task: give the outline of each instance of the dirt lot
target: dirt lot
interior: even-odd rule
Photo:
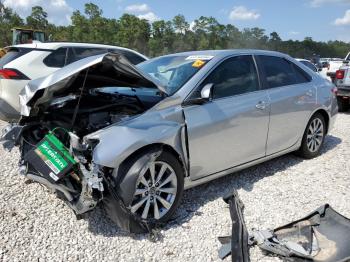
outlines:
[[[329,203],[338,211],[350,218],[350,161],[350,114],[340,114],[332,131],[326,140],[322,155],[312,160],[303,160],[292,155],[282,157],[190,190],[185,193],[184,200],[173,221],[162,232],[163,238],[155,244],[149,241],[146,236],[130,236],[121,232],[105,217],[102,209],[98,208],[85,219],[77,221],[72,211],[40,185],[26,182],[25,178],[17,174],[18,152],[7,153],[0,149],[1,162],[0,171],[0,261],[78,261],[218,261],[218,236],[229,234],[231,226],[228,209],[221,198],[234,188],[238,189],[241,198],[245,205],[245,218],[248,228],[272,228],[302,217],[325,203]],[[279,261],[279,259],[263,255],[257,247],[251,250],[251,261]]]

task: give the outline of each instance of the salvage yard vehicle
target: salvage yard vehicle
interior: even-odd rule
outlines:
[[[349,63],[350,59],[350,51],[345,58],[346,59],[342,59],[336,58],[330,60],[329,63],[327,70],[327,76],[330,77],[331,81],[334,82],[335,82],[336,78],[336,73],[343,64],[344,66],[344,63]]]
[[[184,190],[294,151],[304,158],[312,158],[318,155],[338,111],[334,85],[294,59],[281,53],[255,50],[223,50],[179,53],[152,59],[135,66],[119,54],[107,54],[90,57],[71,64],[45,78],[32,81],[27,85],[20,95],[22,117],[18,124],[9,125],[4,131],[2,139],[7,150],[19,145],[21,153],[20,168],[22,174],[55,190],[78,215],[95,208],[97,204],[102,203],[111,219],[125,230],[134,231],[135,223],[163,223],[171,217],[179,204]]]
[[[337,90],[337,95],[339,110],[340,112],[344,112],[349,110],[350,104],[350,65],[348,64],[350,61],[350,53],[349,55],[349,60],[342,66],[336,71],[335,84],[337,86],[338,92]]]
[[[61,42],[53,42],[51,43],[41,43],[17,45],[11,46],[6,49],[7,53],[0,60],[0,119],[9,122],[14,122],[19,120],[20,114],[20,107],[18,97],[20,92],[31,79],[35,79],[49,75],[59,69],[69,64],[89,56],[115,51],[124,54],[132,63],[137,64],[146,60],[148,58],[132,50],[120,47],[95,44]]]
[[[308,60],[304,59],[296,58],[296,60],[308,67],[313,71],[315,72],[319,72],[323,70],[319,68],[318,68],[312,63]]]

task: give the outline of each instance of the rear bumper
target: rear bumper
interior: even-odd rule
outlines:
[[[337,96],[340,97],[350,97],[350,87],[337,87],[338,91],[337,92]]]

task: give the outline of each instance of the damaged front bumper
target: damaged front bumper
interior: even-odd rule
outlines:
[[[232,261],[249,261],[249,248],[256,245],[263,250],[271,254],[276,255],[288,261],[346,262],[350,260],[350,220],[338,213],[327,204],[319,208],[304,218],[301,219],[273,230],[253,230],[252,234],[248,237],[243,215],[243,205],[236,191],[231,195],[223,200],[229,204],[232,222],[232,235],[227,237],[219,237],[222,246],[219,252],[219,257],[223,259],[231,254],[232,256]]]
[[[81,215],[95,208],[102,199],[104,190],[103,180],[102,176],[103,168],[91,162],[83,161],[82,156],[75,157],[76,164],[62,173],[62,177],[58,177],[56,168],[54,163],[50,162],[50,156],[57,160],[61,165],[65,160],[61,152],[46,140],[48,150],[46,155],[39,151],[37,147],[42,141],[36,145],[30,145],[31,149],[26,152],[22,149],[30,144],[23,137],[23,133],[28,127],[15,124],[6,126],[3,130],[0,141],[5,149],[10,151],[17,146],[20,148],[22,154],[19,163],[19,169],[20,173],[29,179],[45,186],[53,192],[54,192],[67,203],[69,207],[73,209],[76,215]],[[74,148],[72,146],[68,152],[73,155]],[[79,150],[84,148],[81,144]]]
[[[7,150],[11,150],[14,146],[19,146],[22,152],[22,156],[19,163],[20,169],[20,173],[29,179],[45,186],[49,189],[65,202],[74,212],[79,217],[95,208],[99,203],[103,203],[104,208],[111,219],[123,230],[134,233],[142,233],[151,232],[156,223],[153,221],[144,221],[135,216],[130,210],[130,205],[135,192],[136,181],[139,177],[139,173],[147,166],[150,160],[160,155],[162,149],[153,151],[136,161],[128,172],[124,173],[120,173],[117,169],[106,167],[96,164],[93,160],[93,152],[99,141],[97,139],[85,138],[83,141],[74,134],[69,132],[69,149],[58,141],[56,147],[49,141],[48,136],[54,136],[52,131],[48,134],[36,145],[32,145],[29,151],[23,153],[23,147],[25,143],[22,132],[29,127],[16,125],[12,125],[4,128],[1,140],[3,145]],[[45,143],[49,143],[44,147],[49,150],[48,155],[52,154],[54,159],[59,158],[64,162],[64,154],[69,154],[74,160],[74,165],[68,167],[54,173],[54,163],[50,163],[45,152],[41,152],[40,146]],[[63,149],[67,151],[62,153]]]
[[[19,145],[19,143],[22,131],[24,127],[17,124],[9,124],[2,129],[2,132],[0,140],[5,150],[11,151],[14,147]]]

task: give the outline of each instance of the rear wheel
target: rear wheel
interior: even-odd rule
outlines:
[[[131,212],[145,221],[149,220],[161,222],[164,222],[170,219],[181,201],[184,185],[184,176],[182,167],[178,159],[170,153],[166,152],[162,152],[162,154],[155,160],[149,163],[148,168],[144,170],[140,173],[136,183],[136,189],[130,207]]]
[[[319,155],[321,149],[324,142],[325,137],[326,133],[326,127],[324,118],[320,113],[316,113],[310,120],[308,124],[304,133],[302,143],[300,148],[297,153],[302,157],[309,159],[313,158]]]
[[[345,99],[342,97],[337,97],[338,104],[338,108],[339,112],[345,112],[349,110],[349,99]]]

